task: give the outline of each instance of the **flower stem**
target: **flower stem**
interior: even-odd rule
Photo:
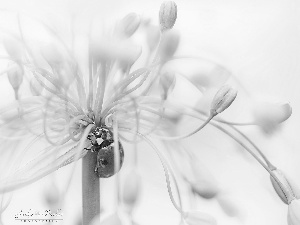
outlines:
[[[240,130],[233,126],[229,125],[231,128],[237,132],[251,144],[257,151],[262,158],[263,158],[267,165],[270,169],[271,170],[275,170],[276,168],[268,159],[258,147],[255,143],[242,132]]]
[[[83,225],[89,225],[91,221],[94,217],[100,213],[100,180],[94,172],[94,170],[96,165],[97,159],[95,154],[89,151],[86,155],[82,160],[82,187],[83,221]],[[99,222],[100,224],[100,219]]]

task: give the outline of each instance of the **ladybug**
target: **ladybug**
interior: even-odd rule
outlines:
[[[90,149],[86,149],[91,151],[97,153],[97,162],[95,167],[95,171],[96,175],[100,178],[107,178],[112,176],[116,173],[119,172],[114,170],[114,144],[113,134],[108,128],[104,126],[99,126],[101,127],[97,127],[88,135],[87,139],[91,141],[91,145]],[[123,147],[120,141],[118,141],[119,146],[120,164],[119,169],[121,168],[124,160],[124,152]]]

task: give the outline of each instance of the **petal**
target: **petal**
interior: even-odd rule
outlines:
[[[23,187],[32,183],[38,180],[60,168],[73,162],[78,150],[77,149],[78,145],[73,143],[69,143],[65,145],[58,147],[49,146],[41,151],[41,154],[11,175],[9,177],[2,180],[0,186],[0,193],[8,192]],[[81,150],[79,155],[79,159],[83,157],[86,153],[86,150]]]

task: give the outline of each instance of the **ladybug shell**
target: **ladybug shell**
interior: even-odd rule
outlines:
[[[97,163],[95,168],[95,172],[99,178],[107,178],[113,176],[117,171],[115,173],[114,168],[114,143],[112,143],[104,147],[103,147],[98,151],[97,156]],[[124,157],[124,152],[122,144],[119,142],[118,141],[119,145],[120,163],[119,169],[121,168],[123,163]]]

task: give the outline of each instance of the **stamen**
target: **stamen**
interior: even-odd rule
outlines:
[[[102,110],[102,107],[105,90],[106,76],[106,61],[102,62],[101,68],[98,68],[97,74],[98,82],[96,95],[95,100],[94,115],[95,113],[95,123],[98,127],[100,124],[100,114]]]
[[[172,172],[172,171],[169,167],[166,160],[164,158],[160,152],[152,142],[147,138],[143,135],[137,132],[136,132],[141,138],[149,144],[156,153],[158,156],[162,164],[164,171],[167,185],[169,196],[173,205],[176,209],[181,215],[182,216],[184,216],[185,212],[184,213],[181,207],[181,199],[177,183],[175,177]],[[178,206],[174,198],[172,193],[172,189],[170,183],[169,173],[167,172],[171,172],[172,177],[174,178],[174,183],[176,187],[177,193],[179,200],[180,205]],[[132,131],[126,128],[120,127],[119,131],[120,130],[122,130],[127,131],[132,133]]]

